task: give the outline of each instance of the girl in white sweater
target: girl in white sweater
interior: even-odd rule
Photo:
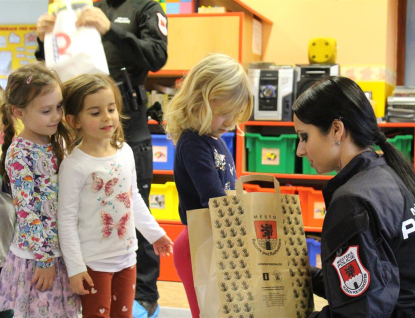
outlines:
[[[121,123],[122,97],[116,85],[109,76],[100,74],[84,74],[64,83],[64,103],[65,117],[75,132],[74,142],[68,148],[70,154],[62,163],[59,176],[60,185],[58,202],[59,238],[72,289],[81,296],[83,317],[131,317],[135,292],[136,272],[136,257],[137,241],[135,231],[135,226],[154,247],[156,254],[163,255],[171,255],[173,243],[149,212],[138,191],[133,153],[131,149],[124,141]]]

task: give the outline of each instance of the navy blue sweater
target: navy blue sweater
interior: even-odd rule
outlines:
[[[186,211],[194,209],[207,208],[209,199],[215,197],[225,196],[225,190],[234,190],[236,178],[235,166],[233,158],[225,143],[222,139],[215,139],[205,135],[199,136],[197,132],[191,131],[185,131],[179,139],[176,148],[174,163],[174,177],[179,197],[179,212],[182,223],[186,225],[187,223]]]

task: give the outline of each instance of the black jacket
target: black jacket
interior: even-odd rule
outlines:
[[[415,317],[415,199],[400,179],[386,163],[384,159],[370,150],[357,156],[335,177],[329,181],[323,193],[327,209],[322,231],[321,246],[322,270],[313,267],[313,287],[314,293],[327,299],[329,304],[319,312],[312,313],[311,317]]]

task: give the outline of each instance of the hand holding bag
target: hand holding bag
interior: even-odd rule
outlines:
[[[283,318],[308,317],[314,309],[310,270],[305,236],[298,195],[281,195],[278,182],[273,176],[263,175],[242,176],[236,183],[236,194],[210,199],[208,209],[187,211],[188,225],[194,282],[200,310],[200,317],[256,317],[260,318],[275,317]],[[243,194],[242,183],[256,180],[273,182],[276,193],[253,192]]]
[[[88,0],[81,1],[71,0],[55,2],[55,7],[60,8],[57,11],[56,20],[53,32],[46,34],[44,43],[45,57],[45,62],[47,66],[55,69],[63,82],[70,79],[75,76],[86,73],[102,73],[109,74],[108,66],[100,34],[94,27],[76,27],[77,11],[89,4],[92,5],[92,1]]]

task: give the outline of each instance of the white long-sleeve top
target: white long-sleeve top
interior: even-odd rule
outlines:
[[[108,266],[107,260],[111,258],[116,259],[134,251],[138,248],[135,230],[135,226],[151,244],[165,235],[165,231],[160,227],[149,211],[138,191],[134,159],[131,147],[124,143],[122,148],[118,150],[115,155],[107,157],[93,157],[76,148],[61,164],[59,174],[58,223],[58,231],[61,248],[68,271],[69,277],[85,271],[89,263],[95,264],[101,260]],[[113,268],[118,268],[116,263]]]

